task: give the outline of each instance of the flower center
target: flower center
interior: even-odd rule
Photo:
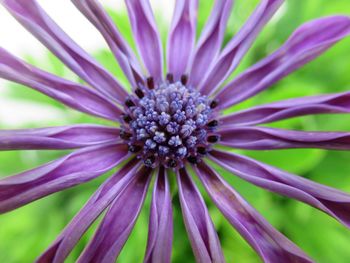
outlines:
[[[173,82],[173,76],[168,74],[167,80],[157,86],[151,77],[147,81],[147,86],[139,85],[135,91],[135,95],[130,96],[125,102],[125,112],[122,123],[120,137],[126,141],[129,147],[129,151],[135,153],[143,161],[146,166],[153,168],[160,165],[170,168],[182,167],[186,160],[192,163],[196,163],[211,150],[211,145],[219,140],[219,137],[213,133],[218,125],[217,121],[213,119],[213,108],[217,106],[215,101],[210,101],[207,96],[201,95],[198,91],[187,85],[187,76],[182,76],[181,81]]]

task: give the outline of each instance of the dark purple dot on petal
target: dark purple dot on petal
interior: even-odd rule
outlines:
[[[130,108],[131,107],[135,106],[135,104],[131,99],[127,99],[125,102],[125,105]]]
[[[138,87],[135,91],[135,93],[140,99],[144,97],[144,95],[143,91],[139,88]]]
[[[191,163],[194,164],[198,164],[199,161],[197,157],[195,156],[189,156],[188,158],[187,156],[187,160]]]
[[[188,76],[186,75],[182,75],[181,78],[181,82],[185,87],[187,84],[188,80]]]
[[[208,123],[207,124],[208,127],[213,128],[217,126],[219,125],[217,124],[219,124],[217,120],[213,120]]]
[[[211,100],[210,107],[210,108],[214,109],[215,108],[218,106],[218,101],[217,100],[213,100],[212,102]]]
[[[207,141],[210,143],[215,143],[219,141],[219,136],[217,135],[211,135],[207,137]]]
[[[169,83],[173,83],[174,81],[174,77],[172,73],[168,73],[166,76],[166,80],[167,79]]]
[[[155,85],[153,77],[149,77],[148,79],[147,77],[147,84],[148,88],[152,90],[153,89],[155,88]]]
[[[207,154],[207,149],[205,147],[201,146],[197,147],[197,152],[203,155]]]
[[[125,114],[124,114],[122,118],[123,118],[124,122],[129,123],[132,119],[129,115]]]

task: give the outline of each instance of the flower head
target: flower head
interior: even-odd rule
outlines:
[[[345,93],[299,98],[268,104],[224,115],[223,110],[251,98],[322,53],[350,33],[350,18],[345,16],[326,17],[309,22],[297,29],[282,47],[226,84],[223,83],[236,68],[264,26],[283,3],[283,0],[262,0],[241,30],[221,49],[226,25],[232,6],[232,0],[218,0],[198,41],[196,41],[197,0],[177,1],[166,47],[167,74],[163,73],[163,51],[154,17],[148,0],[127,0],[126,3],[135,40],[142,61],[139,61],[101,5],[95,0],[71,0],[101,33],[110,47],[132,87],[130,95],[113,76],[85,52],[53,22],[35,0],[1,0],[2,4],[12,15],[88,85],[84,85],[65,80],[36,68],[0,48],[0,77],[28,86],[51,97],[76,110],[121,124],[119,128],[87,124],[37,129],[0,131],[0,150],[31,149],[78,149],[63,157],[34,169],[0,180],[0,212],[7,212],[47,195],[88,181],[112,169],[125,161],[121,169],[107,179],[48,249],[38,258],[38,262],[63,262],[84,233],[104,210],[106,213],[94,236],[79,258],[77,262],[114,262],[131,232],[142,206],[152,178],[154,182],[145,262],[170,262],[173,232],[171,196],[169,182],[170,170],[175,172],[183,217],[196,260],[200,262],[224,262],[220,242],[203,199],[188,170],[194,171],[213,201],[222,213],[257,252],[265,262],[312,262],[312,260],[286,237],[273,228],[258,212],[212,168],[208,159],[251,183],[316,207],[350,228],[350,195],[291,174],[241,155],[220,150],[217,146],[222,145],[238,149],[267,150],[291,148],[314,148],[344,150],[350,149],[350,134],[345,132],[304,132],[263,127],[258,125],[302,115],[326,113],[349,113],[350,95]]]
[[[155,85],[152,79],[152,86],[145,87],[141,85],[135,90],[135,94],[126,100],[124,110],[125,114],[123,120],[121,130],[123,139],[130,148],[146,166],[153,168],[160,166],[167,168],[180,168],[184,167],[186,162],[192,158],[201,158],[198,149],[210,147],[211,142],[204,136],[199,136],[203,133],[210,134],[215,132],[215,120],[208,122],[212,115],[212,110],[210,106],[210,100],[205,96],[201,96],[199,92],[180,81],[176,82],[171,82],[167,80],[159,85]],[[168,79],[173,79],[173,76],[168,76]],[[135,146],[138,151],[134,152]],[[194,142],[192,138],[196,138]]]

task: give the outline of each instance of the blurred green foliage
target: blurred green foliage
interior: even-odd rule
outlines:
[[[331,218],[315,209],[295,201],[270,193],[241,180],[218,167],[220,173],[277,228],[297,244],[318,262],[329,263],[347,263],[350,258],[350,231]],[[13,263],[32,262],[48,246],[108,175],[81,186],[66,190],[35,202],[15,211],[0,216],[0,262]],[[316,60],[272,87],[267,91],[229,111],[267,102],[293,97],[350,90],[350,39],[346,39]],[[350,192],[350,153],[344,152],[313,150],[284,150],[272,152],[263,151],[259,152],[247,151],[245,154],[313,180],[345,191]],[[264,30],[238,70],[232,77],[260,59],[282,44],[294,29],[307,20],[333,14],[350,14],[350,0],[306,0],[288,0],[283,9]],[[248,263],[261,262],[255,253],[220,214],[202,190],[219,234],[227,262],[241,262]],[[34,127],[86,122],[105,123],[103,121],[77,113],[42,95],[24,87],[12,84],[10,92],[4,96],[8,98],[31,102],[56,108],[62,111],[65,117],[49,123],[34,122],[29,126]],[[61,156],[65,152],[45,151],[18,151],[0,153],[0,176],[7,176],[38,165]],[[350,131],[350,116],[342,115],[325,115],[298,118],[271,124],[275,127],[306,130],[337,130]],[[135,228],[117,262],[141,262],[146,245],[150,199],[149,195]],[[195,262],[182,221],[178,198],[175,185],[173,195],[175,232],[173,251],[173,262]],[[241,1],[237,0],[225,38],[225,43],[235,34],[258,2],[257,0]],[[79,81],[75,76],[62,65],[52,54],[48,54],[46,61],[37,61],[35,57],[26,57],[29,62],[64,77]],[[109,50],[101,50],[93,55],[126,84],[126,80]],[[134,47],[127,15],[109,10],[128,42]],[[97,221],[81,240],[67,262],[74,262],[93,234]],[[200,4],[199,17],[199,30],[203,27],[212,7],[213,1],[201,0]],[[168,28],[161,14],[156,15],[165,45]],[[6,129],[0,119],[0,128]]]

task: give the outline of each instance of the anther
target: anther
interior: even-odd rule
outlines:
[[[133,119],[128,115],[124,114],[122,118],[123,118],[124,122],[128,123]]]
[[[135,106],[135,104],[131,99],[127,99],[125,102],[125,105],[130,108],[131,107]]]
[[[205,147],[201,146],[200,146],[198,147],[197,148],[197,152],[202,155],[206,155],[207,153],[207,149]]]
[[[148,79],[147,77],[147,84],[148,88],[152,90],[153,89],[155,88],[155,85],[153,77],[149,77]]]
[[[182,75],[181,78],[181,82],[185,87],[188,81],[188,76],[186,75]]]
[[[217,126],[219,125],[217,124],[219,124],[217,120],[213,120],[208,123],[207,124],[208,127],[213,128]]]
[[[142,148],[141,146],[137,145],[129,145],[128,150],[130,151],[128,152],[135,153],[139,152]]]
[[[218,101],[217,100],[213,100],[212,102],[211,100],[210,107],[212,109],[213,109],[217,107],[218,105]]]
[[[135,93],[141,100],[144,96],[144,95],[143,91],[139,88],[138,87],[135,91]]]
[[[198,164],[199,162],[198,158],[195,156],[189,156],[188,158],[187,156],[187,160],[191,163],[194,164]]]
[[[121,139],[126,140],[130,139],[132,136],[131,134],[123,130],[121,130],[119,135]]]
[[[174,77],[172,73],[168,73],[166,76],[166,80],[167,79],[169,83],[173,83],[174,81]]]
[[[176,160],[172,159],[170,159],[167,164],[168,166],[169,167],[174,168],[178,165],[177,164]]]
[[[219,141],[220,137],[217,135],[211,135],[207,137],[207,141],[210,143],[215,143]]]

